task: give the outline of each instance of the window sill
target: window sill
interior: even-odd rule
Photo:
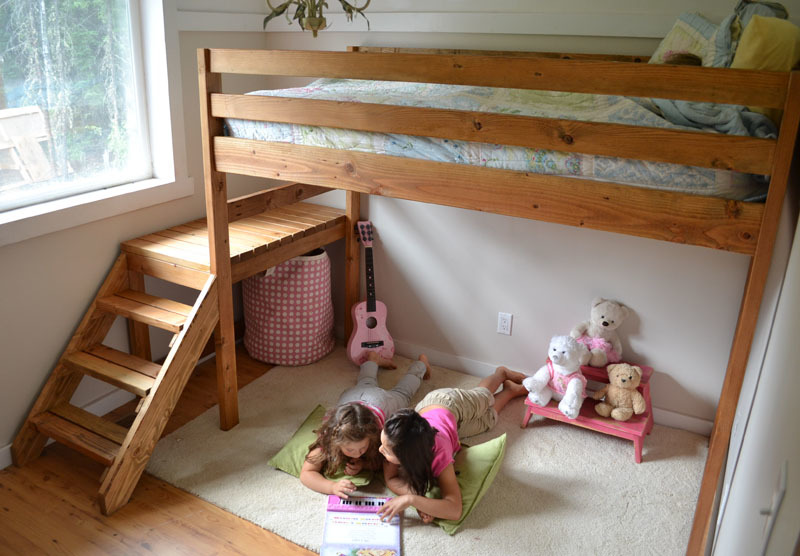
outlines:
[[[190,196],[194,193],[195,186],[193,178],[182,178],[177,180],[150,179],[96,191],[0,213],[0,247],[58,231],[185,197]]]

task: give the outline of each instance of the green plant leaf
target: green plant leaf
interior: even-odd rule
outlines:
[[[362,16],[367,22],[369,31],[369,21],[363,12],[369,5],[371,0],[367,0],[367,1],[362,7],[358,7],[346,1],[348,0],[339,0],[344,10],[346,15],[347,21],[352,21],[354,16],[356,13]]]
[[[266,16],[263,21],[263,28],[265,29],[268,22],[272,19],[285,13],[289,6],[297,0],[289,0],[275,8],[271,8],[268,3],[268,6],[272,9],[271,13]]]

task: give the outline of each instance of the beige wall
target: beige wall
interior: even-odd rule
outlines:
[[[378,297],[387,303],[390,314],[388,326],[404,356],[427,351],[435,362],[483,375],[500,363],[531,372],[542,363],[549,336],[563,333],[588,316],[590,300],[597,294],[620,299],[634,309],[634,315],[620,328],[626,355],[657,368],[653,383],[654,404],[666,421],[670,415],[712,420],[722,381],[748,263],[746,256],[449,208],[376,198],[363,201],[363,216],[371,218],[377,228],[376,265]],[[639,53],[651,53],[658,41],[645,38],[531,36],[516,34],[398,33],[351,32],[341,27],[313,39],[309,33],[181,32],[180,38],[183,105],[189,173],[197,184],[193,196],[59,232],[0,247],[0,347],[0,448],[7,447],[119,251],[119,242],[203,216],[204,209],[194,53],[196,47],[341,49],[350,44]],[[332,248],[338,327],[343,321],[341,286],[341,245]],[[514,313],[513,336],[499,336],[495,331],[497,311]],[[254,190],[254,181],[233,176],[229,182],[231,197]],[[94,385],[82,386],[77,401],[84,406],[106,391]],[[241,91],[264,87],[258,79],[246,78],[225,81]],[[115,328],[110,344],[125,346],[122,326]],[[641,14],[640,4],[615,3],[615,8]],[[343,206],[341,193],[327,194],[324,203]],[[669,8],[676,15],[685,7],[679,3]],[[648,7],[662,16],[666,8]],[[728,3],[713,2],[715,11]]]

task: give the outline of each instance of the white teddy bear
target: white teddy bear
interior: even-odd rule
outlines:
[[[616,330],[625,318],[629,316],[630,310],[621,303],[601,298],[595,298],[592,303],[590,319],[579,324],[572,329],[570,335],[588,348],[591,353],[590,365],[594,367],[602,367],[609,363],[616,363],[621,360],[622,352],[622,345]]]
[[[535,404],[543,407],[547,405],[552,398],[559,402],[558,409],[570,419],[575,419],[578,415],[584,399],[587,380],[580,370],[580,366],[587,363],[591,355],[586,346],[578,342],[570,336],[555,336],[550,340],[547,363],[534,374],[524,379],[523,384],[529,392],[528,399]]]

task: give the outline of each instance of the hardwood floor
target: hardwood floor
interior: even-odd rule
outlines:
[[[189,555],[221,554],[310,555],[314,553],[145,473],[127,504],[111,516],[104,516],[100,511],[96,498],[103,466],[54,442],[46,448],[42,456],[23,468],[11,466],[0,472],[0,554],[7,555],[61,554],[90,555],[163,555],[182,554]],[[212,358],[196,368],[164,433],[168,434],[216,404],[215,362]],[[251,359],[242,348],[237,353],[239,388],[267,372],[269,366]],[[115,417],[122,418],[131,413],[136,405],[127,405],[114,412]]]

